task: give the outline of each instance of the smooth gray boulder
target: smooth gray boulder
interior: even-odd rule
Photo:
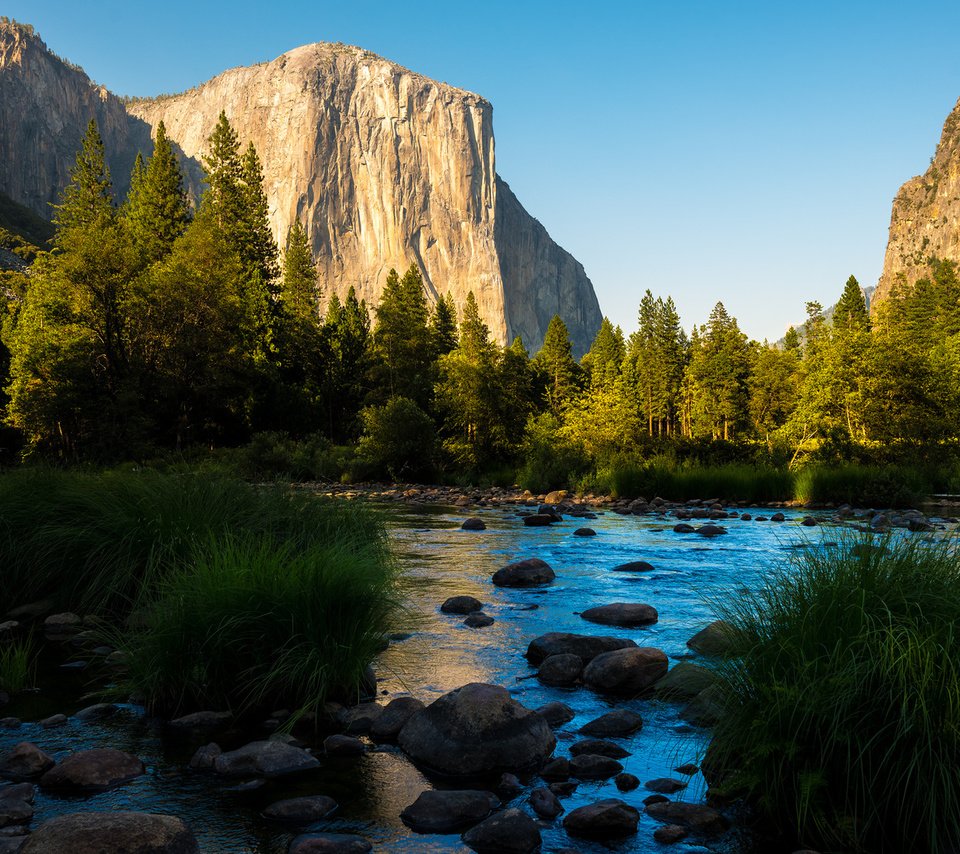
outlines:
[[[716,677],[712,670],[691,662],[683,661],[673,666],[665,675],[654,684],[653,688],[658,698],[674,701],[688,701],[715,682]]]
[[[178,817],[140,812],[97,812],[63,814],[46,822],[30,835],[21,850],[21,854],[132,854],[196,854],[199,850],[196,839],[187,825]]]
[[[722,657],[731,653],[736,640],[736,629],[729,623],[722,620],[716,620],[697,633],[687,641],[687,647],[708,657]]]
[[[499,806],[500,800],[490,792],[478,790],[428,790],[421,793],[413,804],[406,807],[400,814],[402,822],[418,833],[451,833],[473,826],[489,816],[492,810]]]
[[[449,614],[460,615],[466,615],[481,610],[482,604],[479,600],[472,596],[466,595],[458,595],[447,598],[440,607],[441,612]]]
[[[652,605],[641,603],[613,603],[584,610],[580,615],[582,619],[598,624],[630,628],[650,625],[658,622],[658,612]]]
[[[586,664],[602,653],[631,647],[636,648],[637,644],[632,640],[610,636],[600,636],[558,632],[550,632],[535,638],[528,646],[526,657],[531,664],[538,665],[549,656],[563,654],[576,655]]]
[[[290,844],[287,854],[367,854],[373,850],[373,846],[365,838],[352,834],[326,833],[310,833],[296,837]]]
[[[274,778],[310,770],[319,766],[319,761],[305,750],[277,741],[255,741],[236,750],[222,753],[214,759],[214,769],[217,773],[227,777],[257,777]]]
[[[616,650],[596,656],[585,668],[582,676],[584,683],[595,690],[606,693],[633,696],[641,693],[649,688],[668,671],[668,660],[666,654],[661,650],[651,647],[636,647]]]
[[[516,771],[539,766],[553,751],[557,741],[544,716],[521,705],[502,687],[483,683],[471,683],[444,695],[411,717],[399,733],[398,743],[413,761],[427,769],[452,776],[465,776],[506,771]]]
[[[30,742],[19,742],[0,757],[0,778],[18,782],[36,779],[54,766],[56,762],[36,745]]]
[[[578,730],[582,734],[599,738],[622,737],[629,735],[642,728],[642,719],[640,715],[627,709],[617,709],[600,716],[584,725]]]
[[[579,679],[584,664],[580,657],[572,654],[558,654],[549,656],[542,661],[537,676],[540,681],[547,685],[557,687],[568,687],[574,685]]]
[[[510,808],[491,816],[465,833],[462,838],[466,845],[480,854],[532,854],[540,849],[541,842],[541,834],[536,822],[527,814],[516,808]]]
[[[562,822],[569,835],[602,840],[622,838],[636,833],[640,815],[638,810],[619,799],[611,798],[586,805],[572,811]]]
[[[665,823],[682,826],[700,834],[719,834],[726,830],[728,826],[726,819],[717,811],[705,805],[674,801],[662,801],[655,803],[651,803],[646,806],[646,813],[652,817]]]
[[[496,571],[492,577],[493,584],[497,586],[519,588],[539,586],[551,583],[556,577],[555,573],[548,563],[538,558],[531,558],[525,560],[512,563]]]
[[[333,798],[321,795],[292,798],[274,802],[264,809],[262,814],[265,818],[275,821],[296,824],[308,824],[319,820],[333,813],[339,806]]]
[[[392,700],[385,706],[383,711],[370,727],[370,735],[375,742],[392,742],[396,740],[400,732],[412,715],[424,708],[424,702],[412,697],[399,697]]]
[[[40,777],[40,786],[45,789],[72,792],[90,792],[103,791],[130,781],[145,773],[144,763],[136,756],[111,748],[96,748],[71,754]]]

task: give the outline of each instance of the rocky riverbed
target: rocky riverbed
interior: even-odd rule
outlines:
[[[110,661],[110,648],[93,648],[84,616],[44,614],[42,607],[14,615],[0,630],[5,638],[32,628],[47,635],[38,692],[14,696],[0,710],[0,841],[0,851],[111,850],[143,828],[131,851],[287,852],[330,851],[616,851],[750,851],[751,841],[733,815],[708,808],[700,765],[715,714],[706,665],[725,641],[711,604],[763,584],[771,570],[798,548],[828,548],[843,536],[892,530],[894,536],[935,537],[955,526],[951,517],[832,508],[739,507],[708,500],[673,504],[660,500],[625,502],[491,490],[463,492],[436,487],[312,489],[389,504],[394,542],[408,575],[409,629],[393,636],[374,665],[378,682],[376,700],[353,708],[330,707],[319,734],[300,728],[282,733],[288,710],[279,710],[254,731],[241,731],[217,711],[173,723],[148,719],[136,705],[103,706],[84,696],[88,679]],[[766,842],[760,851],[792,851]]]

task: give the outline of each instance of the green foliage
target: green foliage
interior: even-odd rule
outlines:
[[[572,487],[589,468],[589,458],[582,447],[562,435],[560,419],[549,412],[531,418],[528,424],[522,454],[523,464],[517,476],[519,486],[538,494],[557,489]]]
[[[297,440],[286,434],[275,432],[266,432],[253,435],[249,443],[227,457],[235,463],[238,473],[246,478],[257,481],[280,479],[298,481],[340,481],[345,477],[349,478],[354,472],[354,449],[350,446],[335,446],[324,436],[316,434]]]
[[[904,507],[915,506],[933,491],[932,484],[920,469],[902,466],[880,466],[842,464],[831,466],[808,466],[796,475],[795,498],[800,501],[822,503],[832,502],[873,507]]]
[[[804,844],[831,850],[883,852],[922,851],[940,854],[960,845],[960,784],[955,771],[960,754],[960,671],[946,663],[960,656],[960,561],[953,540],[931,545],[915,540],[887,540],[880,542],[844,540],[837,549],[805,549],[763,589],[719,606],[719,613],[737,628],[738,649],[720,670],[724,709],[706,760],[712,788],[743,793],[767,821]],[[923,797],[903,796],[922,787]]]
[[[54,234],[54,228],[52,224],[21,204],[0,192],[0,247],[13,252],[28,262],[32,262],[38,250],[46,247]]]
[[[0,691],[10,694],[16,694],[34,686],[37,654],[32,636],[25,639],[9,640],[0,645]]]
[[[169,715],[205,708],[229,708],[242,715],[265,712],[279,704],[295,710],[295,715],[320,712],[326,699],[357,700],[366,667],[379,651],[398,607],[393,565],[385,556],[382,528],[368,520],[352,522],[334,532],[336,543],[325,537],[281,539],[239,531],[214,536],[194,546],[189,558],[162,579],[142,611],[143,629],[130,632],[122,645],[129,658],[125,689],[132,689],[145,698],[149,711]]]
[[[371,468],[373,473],[379,475],[388,475],[395,480],[409,480],[428,473],[432,468],[435,449],[436,433],[434,421],[411,399],[400,397],[392,397],[384,405],[365,408],[361,413],[364,427],[359,443],[358,454]]]
[[[572,348],[567,327],[559,315],[554,315],[548,326],[541,349],[534,358],[534,366],[543,375],[545,388],[545,401],[547,406],[554,415],[559,415],[566,403],[576,392],[581,376],[581,369],[572,356]]]

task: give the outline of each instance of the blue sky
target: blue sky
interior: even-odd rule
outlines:
[[[806,300],[834,303],[851,272],[864,284],[875,284],[881,268],[892,199],[902,182],[927,168],[945,118],[960,95],[960,54],[953,43],[960,26],[960,4],[953,2],[634,2],[487,2],[479,5],[442,2],[181,2],[150,3],[13,0],[0,12],[33,24],[53,51],[83,66],[90,76],[119,94],[149,95],[186,89],[230,67],[270,60],[295,46],[320,40],[355,43],[424,74],[479,93],[493,102],[498,172],[558,242],[579,258],[593,281],[604,313],[630,332],[643,290],[674,297],[686,326],[702,322],[720,299],[751,337],[776,339],[791,322],[802,322]]]

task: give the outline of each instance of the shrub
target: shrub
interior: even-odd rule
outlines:
[[[436,432],[433,420],[412,400],[402,397],[392,397],[384,406],[368,407],[361,412],[364,428],[357,453],[376,475],[387,475],[394,480],[413,479],[431,471],[435,452]]]
[[[845,541],[838,549],[804,550],[763,589],[717,609],[739,629],[740,645],[733,658],[720,667],[725,709],[705,762],[712,787],[742,793],[779,831],[796,835],[805,845],[853,851],[889,852],[918,851],[940,854],[960,844],[960,671],[960,558],[956,541],[929,546],[919,540],[887,540],[881,543]]]
[[[572,486],[589,469],[589,460],[582,446],[560,435],[560,421],[549,412],[538,417],[529,419],[522,454],[523,463],[517,474],[519,486],[538,494]]]
[[[15,640],[0,645],[0,690],[12,694],[18,693],[34,685],[36,666],[36,653],[32,638],[24,640]]]

